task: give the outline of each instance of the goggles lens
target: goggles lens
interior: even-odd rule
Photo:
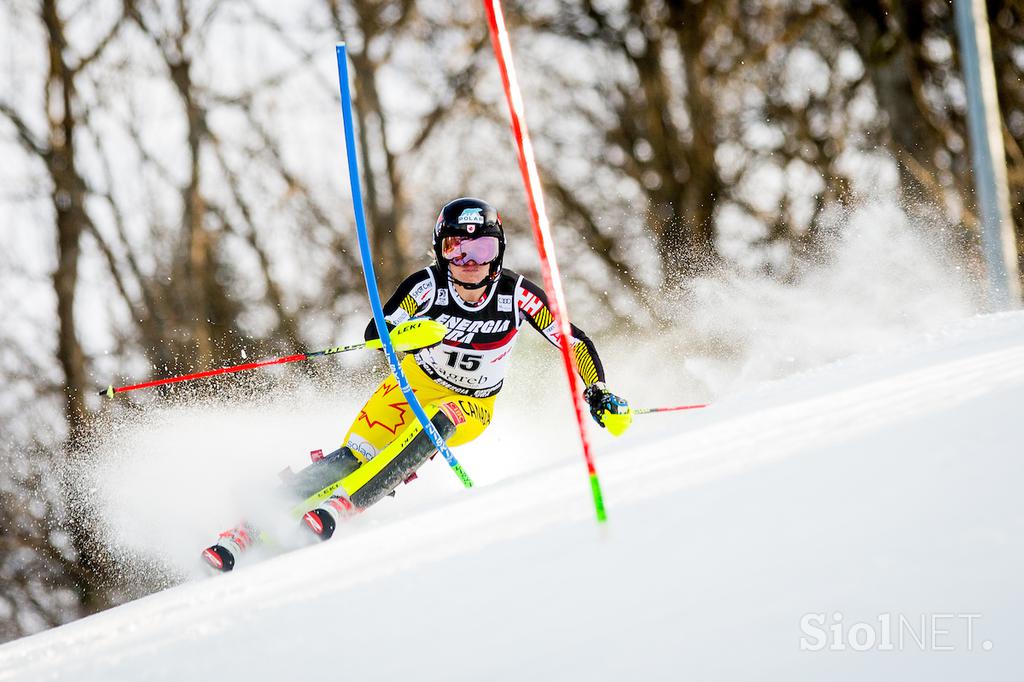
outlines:
[[[441,246],[441,254],[444,259],[459,266],[473,262],[479,265],[489,263],[497,259],[499,252],[499,240],[494,236],[468,237],[454,236],[443,238]]]

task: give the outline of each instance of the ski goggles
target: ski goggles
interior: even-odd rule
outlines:
[[[443,238],[441,245],[441,255],[447,261],[459,266],[472,262],[479,264],[490,263],[498,258],[500,247],[498,238],[491,236],[472,237],[452,236]]]

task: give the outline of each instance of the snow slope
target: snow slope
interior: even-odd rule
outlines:
[[[892,353],[860,356],[747,390],[700,412],[642,417],[620,442],[602,436],[599,467],[611,519],[605,528],[593,522],[583,463],[574,458],[480,488],[440,496],[372,521],[361,519],[333,541],[244,567],[229,575],[196,580],[89,618],[0,647],[0,680],[65,680],[518,679],[949,679],[1018,680],[1024,668],[1024,544],[1024,508],[1020,493],[1024,468],[1018,421],[1024,402],[1024,313],[973,317]],[[820,642],[805,626],[841,627],[846,650],[801,650]],[[845,635],[880,638],[888,617],[893,647],[854,651]]]

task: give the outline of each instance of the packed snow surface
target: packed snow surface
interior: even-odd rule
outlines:
[[[1024,313],[972,317],[888,352],[863,354],[772,382],[756,383],[699,411],[641,417],[621,440],[596,432],[599,471],[610,516],[606,526],[595,523],[584,466],[572,444],[533,438],[531,424],[516,423],[522,448],[557,447],[545,464],[462,491],[438,459],[430,465],[420,494],[413,484],[347,526],[332,541],[241,566],[233,574],[197,578],[140,600],[0,647],[0,680],[383,680],[662,679],[1017,680],[1024,669],[1024,509],[1020,417],[1024,401]],[[497,456],[514,458],[516,450],[506,444]]]

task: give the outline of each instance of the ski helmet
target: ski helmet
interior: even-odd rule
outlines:
[[[489,275],[477,283],[466,283],[452,279],[458,284],[468,289],[476,289],[486,286],[496,280],[500,273],[506,244],[500,217],[497,210],[487,202],[476,198],[464,197],[449,202],[441,209],[436,222],[433,235],[433,249],[437,266],[447,271],[449,260],[443,256],[445,239],[452,237],[467,239],[475,239],[481,237],[496,237],[498,245],[496,257],[490,260]]]

